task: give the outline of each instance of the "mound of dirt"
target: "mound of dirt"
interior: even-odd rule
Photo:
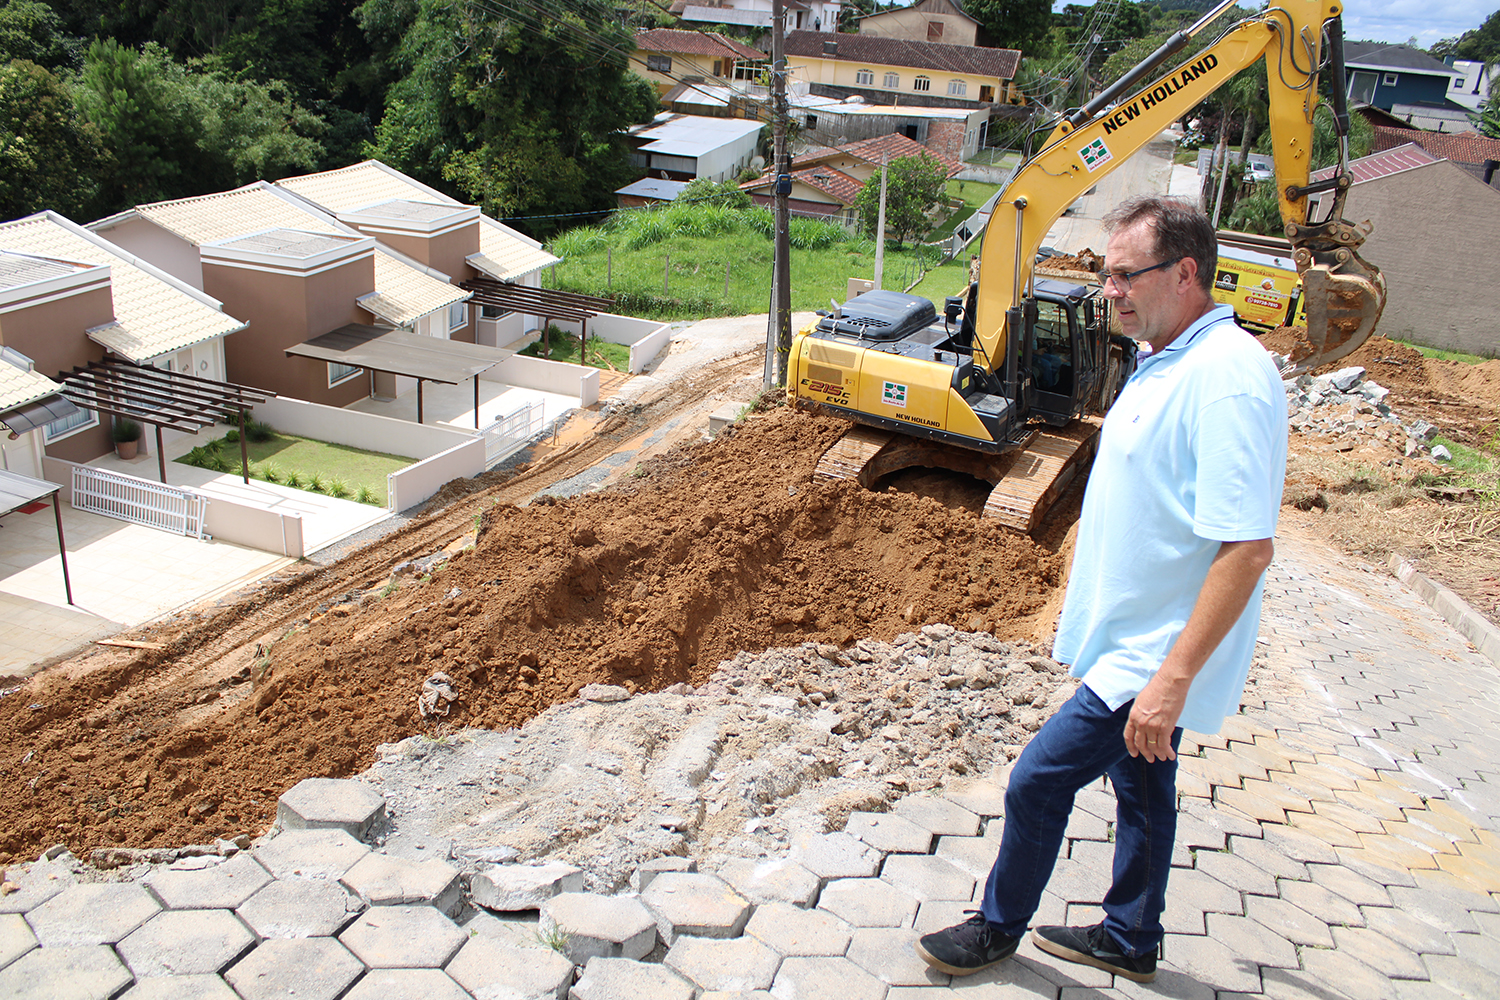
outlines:
[[[921,496],[811,483],[816,458],[848,425],[838,419],[779,411],[753,420],[715,441],[649,462],[622,488],[569,500],[484,508],[473,547],[352,593],[284,636],[274,636],[245,664],[227,664],[213,683],[165,685],[143,692],[138,682],[164,667],[171,653],[154,651],[89,672],[48,671],[0,700],[0,739],[10,750],[0,769],[0,860],[31,856],[60,840],[80,855],[97,846],[172,846],[265,829],[281,792],[305,776],[346,776],[371,765],[377,745],[443,726],[516,727],[592,682],[656,691],[677,682],[704,683],[722,659],[806,641],[845,647],[857,638],[889,639],[928,622],[1025,640],[1050,631],[1066,554]],[[437,670],[448,674],[456,697],[446,716],[424,720],[416,704],[424,682]]]

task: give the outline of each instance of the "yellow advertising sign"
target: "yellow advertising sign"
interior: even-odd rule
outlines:
[[[1272,327],[1286,324],[1290,305],[1297,293],[1300,279],[1290,259],[1226,246],[1221,243],[1213,290],[1214,301],[1232,306],[1240,320],[1253,325]]]

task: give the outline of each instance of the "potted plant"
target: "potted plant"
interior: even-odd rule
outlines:
[[[118,457],[124,460],[131,460],[137,456],[139,445],[143,432],[140,424],[127,418],[116,418],[112,431],[112,437]]]

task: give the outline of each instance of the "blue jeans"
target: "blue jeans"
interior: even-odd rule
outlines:
[[[1115,788],[1117,807],[1112,885],[1103,901],[1106,928],[1128,956],[1138,956],[1155,949],[1164,934],[1160,924],[1176,829],[1176,760],[1149,761],[1126,752],[1123,735],[1133,701],[1114,711],[1083,684],[1031,740],[1016,763],[1009,782],[1001,847],[985,887],[981,912],[1006,935],[1023,936],[1053,870],[1077,792],[1106,773]],[[1180,742],[1182,729],[1177,728],[1170,739],[1175,752]]]

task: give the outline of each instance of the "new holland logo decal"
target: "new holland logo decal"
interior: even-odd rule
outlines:
[[[882,401],[888,405],[905,409],[907,396],[907,385],[888,382],[883,382],[883,388]]]
[[[1101,138],[1096,138],[1079,152],[1090,174],[1094,172],[1112,159],[1111,153]]]

